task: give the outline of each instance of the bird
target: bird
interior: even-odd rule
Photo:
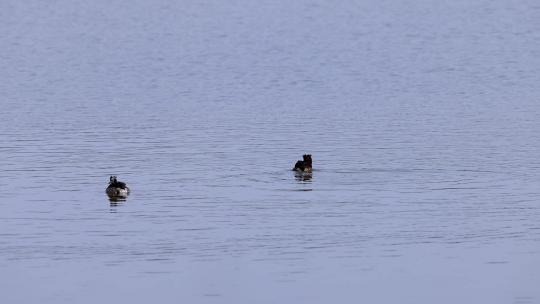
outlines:
[[[311,154],[304,154],[303,157],[303,161],[300,160],[296,162],[295,167],[294,165],[293,171],[303,172],[307,173],[311,173],[312,171],[312,161]]]
[[[125,184],[127,183],[117,181],[117,177],[115,176],[110,176],[110,179],[108,187],[106,189],[106,193],[111,199],[120,198],[125,198],[129,195],[130,191],[130,188]]]

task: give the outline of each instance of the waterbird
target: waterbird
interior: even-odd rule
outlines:
[[[122,198],[126,198],[130,192],[130,188],[126,185],[126,183],[118,181],[116,176],[110,176],[110,179],[108,187],[106,189],[106,193],[111,199]]]
[[[310,173],[312,172],[312,159],[310,154],[304,154],[303,157],[303,161],[300,160],[296,162],[295,167],[294,165],[293,171],[303,172]]]

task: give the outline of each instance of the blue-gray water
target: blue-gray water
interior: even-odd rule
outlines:
[[[366,1],[25,1],[0,1],[0,281],[1,303],[314,303],[540,303],[540,156],[540,5],[533,0]],[[110,174],[131,185],[132,194],[124,203],[110,204],[104,192]],[[315,171],[311,180],[298,180],[290,169],[305,151],[313,154]]]

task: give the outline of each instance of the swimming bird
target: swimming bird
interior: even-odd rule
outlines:
[[[297,161],[294,168],[293,167],[293,171],[303,172],[310,173],[312,172],[312,159],[310,154],[304,154],[303,157],[303,161]]]
[[[113,199],[118,198],[126,198],[130,192],[130,190],[128,186],[123,182],[121,182],[117,181],[117,177],[115,176],[110,176],[110,179],[108,187],[106,188],[106,192],[109,197],[109,198]]]

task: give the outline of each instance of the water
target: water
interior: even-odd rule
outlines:
[[[120,302],[151,303],[539,303],[540,244],[539,135],[540,6],[534,1],[340,1],[226,1],[7,1],[0,2],[0,93],[0,258],[2,303],[73,303]],[[110,203],[104,192],[110,174],[131,186],[133,192],[125,202]],[[311,179],[297,178],[290,169],[305,152],[313,153],[315,171]]]

